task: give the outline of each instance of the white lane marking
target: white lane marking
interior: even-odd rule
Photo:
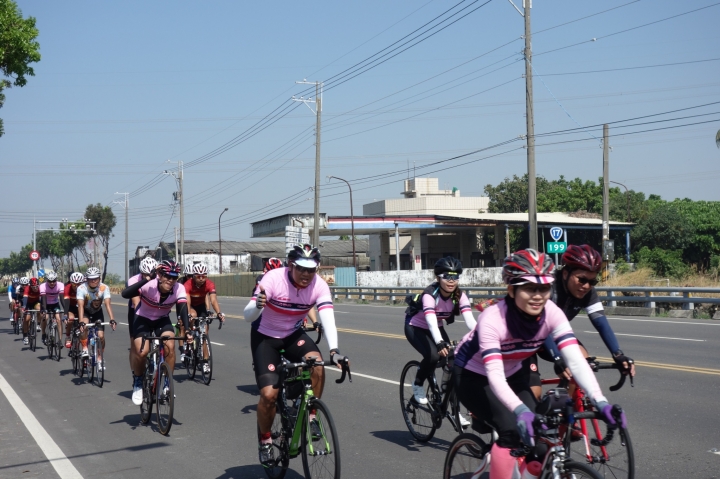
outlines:
[[[84,479],[81,475],[50,436],[1,374],[0,375],[0,389],[21,419],[27,429],[31,434],[61,479]]]
[[[211,340],[211,344],[220,346],[224,346],[225,344],[213,342]]]
[[[678,324],[687,325],[705,325],[720,326],[720,321],[715,321],[709,320],[706,322],[698,322],[676,321],[655,320],[645,319],[628,318],[612,317],[608,317],[608,319],[623,321],[649,322],[660,323]]]
[[[705,342],[706,340],[682,338],[666,337],[656,336],[640,335],[620,333],[615,333],[615,335],[624,336],[636,337],[649,338],[658,339],[679,340],[688,341],[701,342]],[[585,333],[598,334],[600,333],[594,331],[584,331]]]
[[[384,382],[395,385],[399,385],[400,383],[398,381],[390,380],[369,375],[358,373],[352,372],[351,374],[354,376],[358,376]],[[328,367],[324,370],[329,370],[341,373],[341,370],[334,367]],[[410,387],[412,385],[405,384],[406,387]]]

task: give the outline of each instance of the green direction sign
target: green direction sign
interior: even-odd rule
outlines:
[[[547,247],[546,252],[549,253],[563,253],[566,251],[567,247],[567,243],[565,242],[547,242]]]

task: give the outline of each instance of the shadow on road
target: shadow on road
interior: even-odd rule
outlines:
[[[250,395],[255,396],[259,396],[259,392],[256,384],[250,384],[248,385],[238,385],[237,388],[238,390]]]
[[[259,464],[254,465],[247,465],[231,468],[226,470],[225,474],[217,477],[217,479],[266,479],[264,468]],[[288,469],[285,478],[288,479],[304,479],[303,475],[299,474],[291,469]]]
[[[387,430],[385,431],[371,431],[371,434],[375,437],[400,446],[405,448],[409,451],[414,452],[418,452],[425,448],[429,448],[441,450],[447,450],[451,442],[442,439],[434,438],[426,443],[422,443],[415,440],[407,430]]]
[[[241,411],[244,414],[249,414],[252,412],[256,412],[257,410],[257,404],[252,404],[254,405],[248,405],[242,408]]]
[[[142,427],[146,427],[152,429],[152,431],[159,433],[159,431],[154,421],[155,421],[156,417],[155,410],[153,410],[150,421],[146,424],[142,424],[140,414],[132,414],[124,416],[122,419],[108,423],[111,425],[116,424],[120,424],[124,423],[130,426],[132,430],[134,430]],[[183,425],[183,423],[178,422],[177,419],[173,418],[173,426]],[[172,437],[172,428],[171,431],[168,437]]]

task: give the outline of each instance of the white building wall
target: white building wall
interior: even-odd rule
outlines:
[[[250,254],[232,255],[227,255],[223,254],[223,273],[242,271],[250,271]],[[202,262],[207,265],[209,274],[219,274],[219,255],[212,253],[214,254],[185,254],[185,264],[194,264]]]
[[[432,283],[435,279],[432,270],[402,270],[400,271],[373,271],[363,272],[361,271],[357,273],[357,287],[425,287]],[[502,284],[502,268],[465,268],[460,278],[460,286],[486,286]]]

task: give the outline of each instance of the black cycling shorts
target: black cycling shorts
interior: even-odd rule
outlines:
[[[93,324],[99,320],[104,322],[104,314],[102,309],[92,313],[85,311],[84,318],[89,324]],[[102,325],[98,327],[98,331],[104,331],[106,326]]]
[[[131,339],[134,337],[134,331],[133,327],[135,315],[135,310],[132,306],[132,303],[130,302],[127,315],[128,327],[129,334]]]
[[[78,318],[79,317],[79,313],[78,306],[76,305],[69,305],[68,308],[68,312],[67,310],[68,315],[68,317],[71,312],[74,316],[74,318]]]
[[[138,338],[144,336],[160,336],[165,332],[170,332],[174,334],[174,329],[171,320],[167,316],[156,320],[152,320],[141,316],[135,316],[133,323],[133,330],[134,338]]]
[[[554,359],[550,353],[545,347],[541,347],[537,352],[523,361],[522,368],[529,376],[529,380],[530,386],[537,387],[542,386],[541,380],[541,375],[539,369],[539,364],[538,357],[550,363],[554,364]],[[578,339],[578,345],[584,348],[583,344]]]
[[[207,317],[208,315],[207,305],[203,303],[203,304],[195,306],[191,305],[190,306],[195,312],[196,313],[196,317]]]
[[[54,303],[56,304],[47,304],[47,311],[50,312],[62,312],[62,309],[59,303]]]
[[[283,357],[292,362],[299,362],[309,353],[316,352],[321,357],[319,349],[312,339],[301,329],[284,338],[273,338],[265,335],[253,328],[251,332],[251,347],[255,371],[256,383],[259,389],[268,386],[279,387],[280,376],[276,369],[280,362],[280,350],[284,350]]]

